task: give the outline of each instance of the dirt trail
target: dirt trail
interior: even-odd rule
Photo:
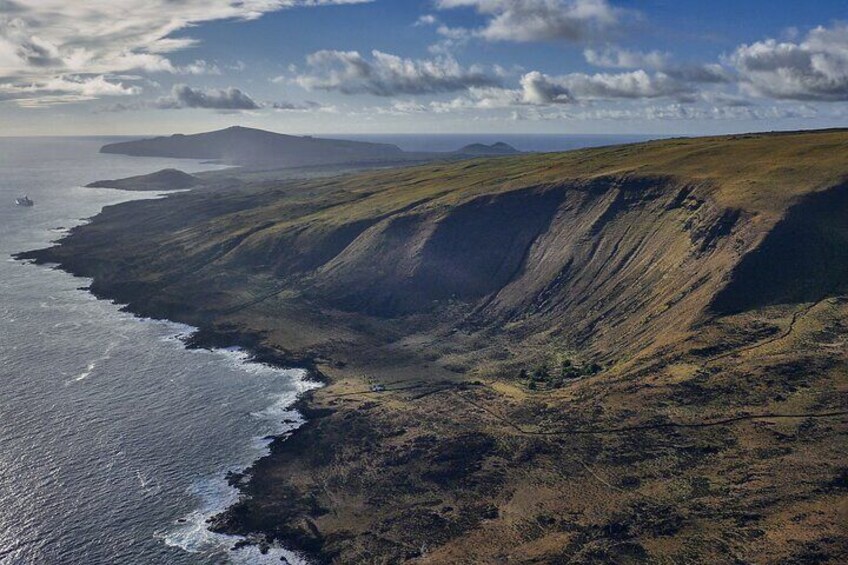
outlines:
[[[794,332],[797,322],[817,306],[827,299],[822,299],[811,304],[793,313],[788,327],[780,334],[754,344],[726,352],[711,358],[706,361],[704,365],[708,365],[717,361],[746,352],[758,349],[768,345],[787,338]]]
[[[816,413],[800,413],[794,414],[774,413],[746,414],[709,421],[695,422],[666,422],[654,424],[645,424],[612,428],[576,428],[556,430],[528,430],[506,417],[499,414],[477,402],[456,393],[457,398],[487,413],[510,427],[522,435],[545,436],[594,435],[606,435],[672,428],[684,429],[689,428],[705,428],[733,424],[745,421],[773,419],[836,418],[834,417],[848,416],[848,410]]]

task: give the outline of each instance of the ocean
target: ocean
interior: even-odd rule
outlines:
[[[106,205],[150,195],[80,187],[94,180],[140,174],[171,166],[190,171],[211,168],[193,161],[137,158],[98,154],[98,147],[109,140],[93,138],[0,139],[0,522],[0,564],[118,564],[279,563],[282,555],[297,563],[298,558],[278,551],[263,557],[253,548],[230,551],[237,539],[210,534],[204,520],[234,502],[238,494],[223,480],[227,471],[242,469],[264,453],[268,443],[261,438],[284,431],[282,420],[297,418],[286,409],[307,386],[300,370],[285,371],[247,362],[239,351],[188,351],[180,340],[191,328],[165,322],[138,319],[80,289],[89,283],[64,272],[12,260],[11,253],[43,247]],[[13,199],[26,193],[35,201],[33,208],[16,207]]]
[[[299,393],[312,386],[301,369],[282,370],[250,362],[242,351],[232,350],[185,350],[182,339],[193,329],[165,321],[143,320],[121,311],[120,305],[96,299],[84,289],[89,282],[58,270],[13,260],[11,254],[43,247],[106,206],[133,199],[160,196],[82,187],[91,181],[146,173],[170,166],[191,172],[213,167],[196,161],[124,157],[97,153],[100,146],[114,138],[0,138],[0,564],[163,564],[303,562],[301,557],[278,547],[265,556],[252,547],[231,551],[238,538],[211,534],[204,521],[234,502],[239,494],[225,482],[226,472],[243,469],[267,451],[267,436],[285,432],[284,420],[299,420],[289,408]],[[357,136],[361,139],[396,143],[408,150],[452,150],[468,143],[504,141],[522,150],[557,150],[642,140],[647,136]],[[14,198],[27,194],[36,202],[33,208],[15,207]]]

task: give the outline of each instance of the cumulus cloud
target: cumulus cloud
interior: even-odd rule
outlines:
[[[500,109],[524,106],[535,107],[552,107],[601,101],[630,100],[646,100],[668,98],[683,102],[692,102],[697,92],[691,85],[677,80],[662,72],[648,73],[644,69],[630,72],[585,74],[573,73],[561,76],[552,76],[536,71],[528,72],[521,77],[518,88],[489,87],[485,88],[471,88],[462,96],[448,102],[436,102],[431,105],[437,111],[445,112],[454,109]]]
[[[254,20],[266,13],[298,6],[313,6],[367,2],[371,0],[193,0],[106,0],[94,1],[48,0],[16,0],[3,2],[0,11],[0,82],[7,90],[17,84],[34,84],[63,77],[107,77],[111,74],[135,71],[176,73],[183,72],[168,59],[167,54],[196,45],[194,39],[171,37],[174,33],[204,22],[228,19]],[[183,71],[193,74],[199,69],[190,66]]]
[[[262,107],[248,95],[239,89],[232,87],[225,89],[196,89],[184,84],[178,84],[173,87],[169,96],[159,98],[153,106],[162,109],[197,108],[230,111],[258,110]]]
[[[730,83],[736,81],[736,76],[721,65],[716,63],[703,64],[673,65],[660,69],[668,76],[678,80],[690,83],[713,84]]]
[[[666,97],[687,98],[694,94],[695,90],[691,85],[678,80],[663,72],[649,73],[641,69],[636,71],[617,73],[599,73],[593,74],[575,73],[559,78],[559,82],[569,88],[578,98],[589,99],[614,99],[618,98],[633,99],[648,99]]]
[[[364,93],[380,96],[431,94],[460,91],[473,87],[496,85],[499,80],[485,72],[482,68],[475,66],[464,68],[453,58],[446,56],[423,60],[404,58],[374,50],[368,60],[357,51],[344,51],[324,50],[313,53],[307,57],[308,72],[297,76],[295,82],[307,90],[321,90],[336,91],[346,94],[360,94]]]
[[[650,69],[661,72],[673,79],[689,83],[725,83],[734,81],[734,76],[721,65],[716,63],[704,64],[674,64],[669,53],[655,51],[645,52],[628,50],[615,46],[609,46],[601,50],[589,48],[584,50],[584,56],[587,62],[597,67],[625,69]]]
[[[488,19],[481,29],[475,30],[475,34],[489,41],[533,42],[562,40],[576,42],[605,37],[620,27],[625,11],[614,7],[606,0],[437,0],[437,6],[442,10],[463,7],[473,7],[480,14]]]
[[[816,101],[848,101],[848,24],[840,23],[828,28],[820,26],[810,31],[801,42],[779,42],[773,39],[742,45],[728,58],[739,72],[742,81],[749,92],[756,95],[780,99]]]
[[[540,105],[577,100],[622,99],[648,99],[666,97],[689,97],[694,91],[692,87],[671,77],[663,72],[649,73],[642,69],[630,72],[585,74],[587,73],[574,73],[557,77],[552,77],[535,71],[524,75],[521,81],[524,102]]]
[[[574,101],[574,97],[570,88],[563,80],[556,80],[538,71],[534,71],[524,75],[521,79],[521,99],[524,103],[536,105],[543,105],[559,103],[569,103]]]

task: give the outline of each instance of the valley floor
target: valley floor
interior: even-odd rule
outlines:
[[[848,556],[844,526],[848,517],[848,405],[846,401],[848,297],[833,297],[815,303],[773,308],[718,320],[689,341],[687,354],[673,353],[635,368],[578,379],[555,391],[531,391],[519,380],[452,373],[441,366],[438,338],[418,335],[386,348],[360,344],[323,351],[319,368],[329,382],[301,404],[310,422],[294,436],[275,445],[273,455],[257,465],[244,485],[250,497],[219,518],[217,528],[248,534],[258,532],[338,562],[395,562],[409,558],[424,563],[566,562],[838,563]],[[703,346],[717,342],[730,344],[719,352]],[[372,383],[383,383],[386,391],[372,392]]]

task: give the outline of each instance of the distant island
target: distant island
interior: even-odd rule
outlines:
[[[167,197],[108,206],[89,223],[75,228],[56,246],[19,255],[91,279],[92,293],[126,304],[133,313],[196,325],[195,346],[243,346],[263,361],[308,369],[327,386],[305,395],[297,406],[308,421],[290,436],[275,439],[270,454],[245,473],[227,477],[245,496],[209,524],[213,529],[304,552],[314,563],[839,563],[846,559],[845,502],[848,491],[848,181],[848,132],[836,130],[665,140],[560,153],[512,155],[366,171],[318,179],[287,177],[285,171],[232,170],[191,175],[162,171],[152,179],[193,188]],[[374,159],[403,155],[397,147],[306,139],[233,128],[215,133],[108,146],[108,151],[267,163],[339,162],[341,153]],[[497,144],[465,147],[467,153],[512,151]],[[140,186],[151,181],[139,178],[105,183],[110,186]]]
[[[381,164],[397,164],[487,156],[516,154],[517,150],[504,143],[496,143],[492,145],[473,144],[452,152],[445,153],[427,152],[404,152],[397,145],[280,134],[258,129],[235,126],[222,130],[190,135],[182,134],[108,144],[101,148],[102,153],[149,157],[183,158],[213,160],[228,164],[256,167],[271,167],[278,168]]]
[[[491,156],[502,155],[511,155],[519,153],[519,151],[510,145],[503,142],[498,142],[488,145],[480,143],[470,144],[458,150],[457,153],[469,155]]]
[[[187,189],[198,185],[202,181],[197,177],[175,169],[164,169],[153,173],[120,179],[96,181],[88,184],[87,187],[94,188],[111,188],[134,191],[159,191]]]

